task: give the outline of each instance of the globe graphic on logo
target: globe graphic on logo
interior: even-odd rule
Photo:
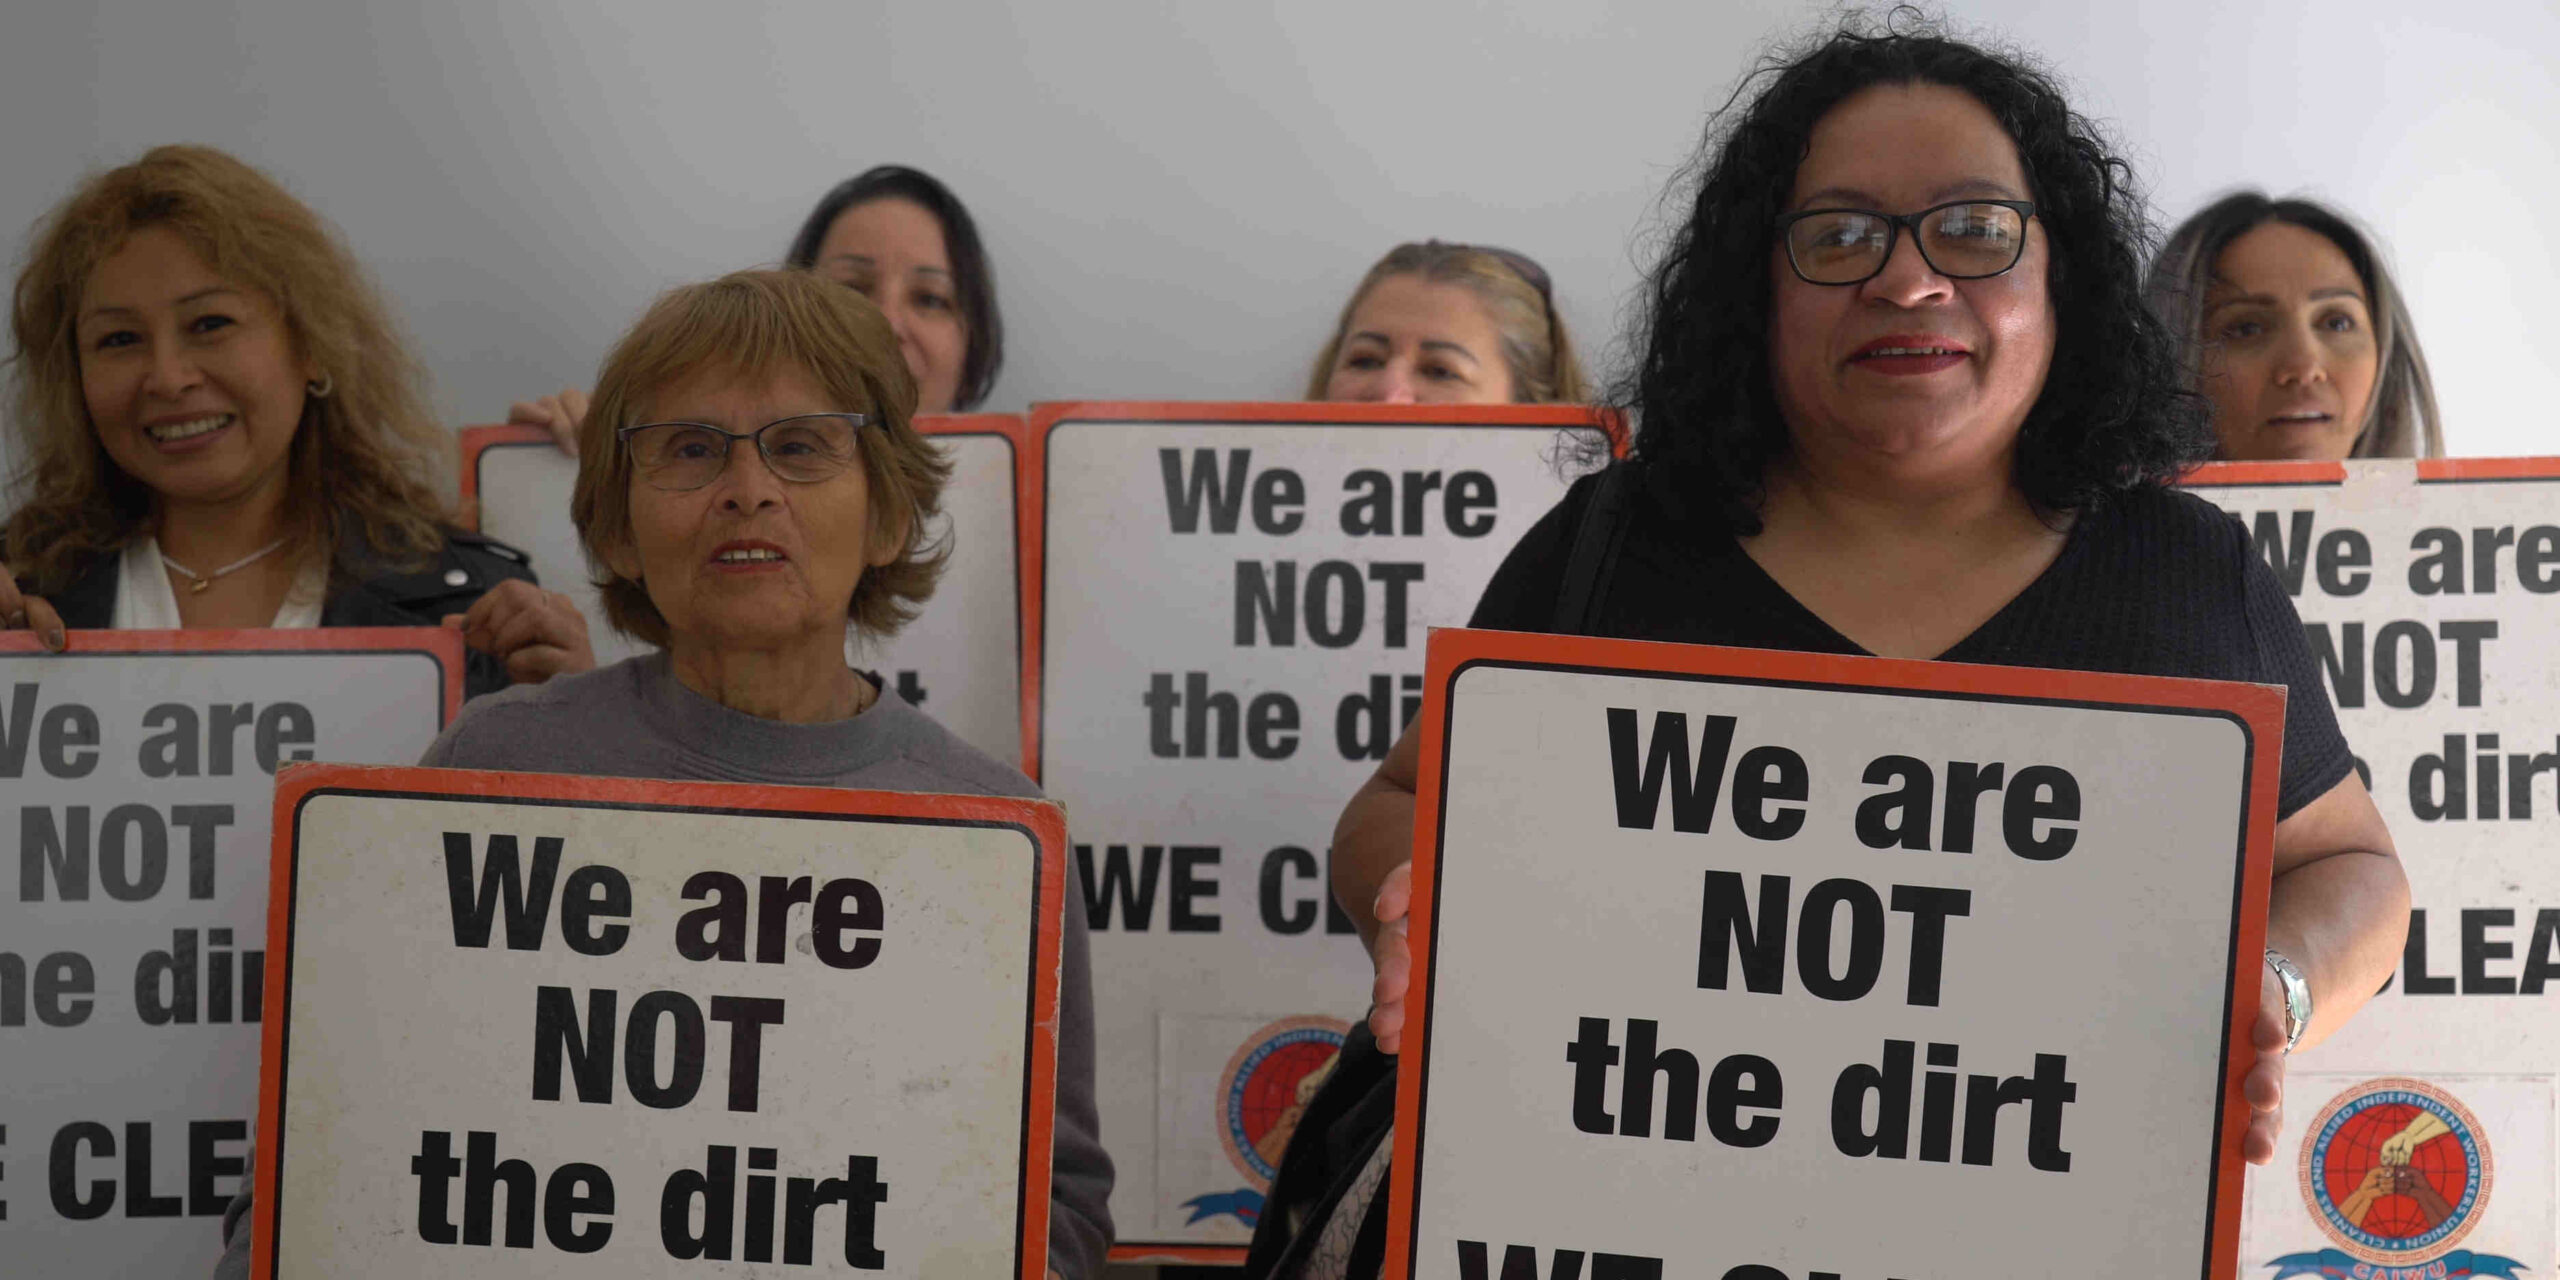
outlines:
[[[2333,1203],[2348,1200],[2374,1167],[2381,1164],[2380,1146],[2420,1114],[2420,1107],[2402,1103],[2380,1103],[2361,1110],[2344,1122],[2331,1141],[2325,1172],[2326,1189]],[[2469,1173],[2462,1144],[2449,1132],[2425,1142],[2412,1151],[2407,1166],[2424,1178],[2444,1202],[2457,1205],[2463,1202]],[[2439,1224],[2429,1222],[2416,1198],[2397,1194],[2377,1198],[2360,1225],[2366,1233],[2389,1240],[2404,1240],[2426,1234]]]
[[[2387,1077],[2365,1081],[2334,1094],[2305,1132],[2299,1165],[2300,1187],[2312,1220],[2340,1249],[2366,1262],[2413,1268],[2442,1256],[2478,1225],[2496,1179],[2486,1134],[2464,1104],[2436,1082],[2404,1077]]]
[[[1219,1101],[1219,1130],[1223,1147],[1233,1166],[1258,1191],[1267,1191],[1291,1135],[1322,1078],[1318,1076],[1339,1053],[1349,1029],[1348,1023],[1321,1017],[1293,1017],[1271,1022],[1247,1036],[1227,1065]]]
[[[1259,1151],[1283,1117],[1299,1107],[1298,1083],[1339,1052],[1338,1045],[1315,1038],[1279,1046],[1266,1056],[1243,1086],[1239,1114],[1249,1144]]]

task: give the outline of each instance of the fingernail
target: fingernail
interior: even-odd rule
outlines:
[[[67,636],[63,630],[57,628],[49,630],[45,633],[45,643],[50,650],[57,652],[64,650],[67,646]]]

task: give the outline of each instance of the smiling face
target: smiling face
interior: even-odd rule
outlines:
[[[305,383],[316,376],[297,359],[282,316],[266,295],[222,278],[177,234],[156,226],[138,231],[92,272],[79,300],[75,330],[84,400],[93,429],[111,460],[167,502],[220,505],[248,502],[283,489],[287,479],[291,449],[305,406]]]
[[[865,474],[859,459],[831,478],[806,483],[783,481],[767,466],[751,440],[731,441],[725,466],[707,486],[682,492],[656,489],[636,466],[629,482],[629,539],[606,555],[615,574],[640,582],[667,624],[670,650],[771,651],[807,644],[841,644],[854,591],[866,570],[895,559],[903,537],[875,533]],[[781,418],[852,408],[832,401],[807,375],[791,369],[759,381],[725,371],[710,373],[650,397],[646,421],[698,421],[743,435]]]
[[[1433,283],[1417,275],[1399,274],[1379,279],[1361,300],[1348,321],[1322,397],[1328,401],[1443,404],[1499,404],[1514,400],[1513,378],[1502,354],[1500,329],[1473,292],[1462,284]]]
[[[2055,315],[2047,293],[2048,245],[2040,221],[2028,220],[2024,253],[2007,273],[1978,279],[1950,280],[1928,266],[1905,227],[1880,274],[1855,286],[1814,285],[1799,278],[1772,236],[1770,350],[1773,388],[1798,457],[1882,469],[1915,481],[2002,466],[2042,387],[2055,345]],[[1813,129],[1786,211],[1850,207],[1904,215],[1963,198],[2030,200],[2016,148],[1994,117],[1972,96],[1947,86],[1877,85],[1840,102]]]
[[[947,413],[953,409],[967,351],[968,327],[959,307],[952,266],[942,226],[930,211],[908,199],[885,197],[852,206],[836,217],[822,240],[813,266],[820,274],[857,289],[882,310],[899,339],[901,353],[919,388],[919,413]]]
[[[2200,388],[2212,403],[2221,456],[2234,460],[2343,459],[2353,451],[2378,373],[2379,353],[2363,283],[2346,255],[2329,238],[2306,228],[2271,220],[2235,238],[2216,259],[2202,324],[2206,355]]]

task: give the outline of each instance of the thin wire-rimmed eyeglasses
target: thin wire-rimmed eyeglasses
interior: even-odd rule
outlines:
[[[689,491],[709,485],[725,468],[733,442],[752,439],[767,466],[778,478],[795,483],[815,483],[844,473],[858,458],[858,432],[871,421],[866,413],[830,412],[780,418],[749,433],[734,433],[704,422],[674,421],[624,426],[617,431],[644,482],[661,491]]]
[[[1925,263],[1938,275],[1951,279],[1976,279],[2004,274],[2020,262],[2026,242],[2026,223],[2037,214],[2032,201],[1970,200],[1945,203],[1915,213],[1899,215],[1861,209],[1815,209],[1782,216],[1775,225],[1785,244],[1791,268],[1808,284],[1839,286],[1856,285],[1877,276],[1888,263],[1903,228],[1909,227]]]

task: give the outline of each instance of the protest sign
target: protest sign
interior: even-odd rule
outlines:
[[[2207,465],[2185,483],[2235,514],[2296,605],[2315,664],[2410,879],[2413,905],[2401,965],[2392,983],[2345,1028],[2295,1060],[2322,1085],[2287,1096],[2288,1137],[2275,1167],[2255,1173],[2244,1263],[2281,1269],[2334,1251],[2381,1275],[2498,1274],[2508,1265],[2547,1275],[2556,1268],[2553,1091],[2560,1058],[2560,879],[2552,875],[2555,822],[2560,821],[2560,462],[2560,458]],[[2305,1146],[2322,1136],[2299,1125],[2378,1093],[2387,1118],[2435,1117],[2436,1185],[2384,1190],[2376,1203],[2351,1204],[2358,1183],[2342,1177],[2426,1166],[2426,1158],[2358,1161],[2322,1152],[2315,1177]],[[2382,1090],[2364,1088],[2378,1078],[2408,1082]]]
[[[1399,1083],[1386,1270],[1390,1277],[1588,1276],[1592,1280],[2234,1275],[2248,1041],[2260,980],[2285,692],[2247,685],[1480,632],[1432,636],[1415,841],[1414,975]]]
[[[204,1274],[221,1252],[218,1218],[243,1180],[255,1107],[266,954],[264,941],[272,774],[294,760],[415,761],[460,706],[463,656],[458,633],[435,628],[175,632],[71,631],[66,653],[42,653],[28,632],[0,632],[0,841],[8,887],[0,893],[0,1273],[79,1280]]]
[[[952,551],[935,591],[920,615],[885,643],[864,644],[848,633],[848,660],[871,671],[964,740],[1002,761],[1017,762],[1022,752],[1019,493],[1024,422],[1011,414],[918,416],[914,426],[940,446],[954,466],[933,537],[946,540]],[[590,640],[600,665],[617,661],[648,649],[608,626],[569,512],[578,462],[558,449],[548,431],[530,426],[468,427],[462,434],[464,492],[482,531],[526,551],[543,586],[569,593],[588,620]]]
[[[369,1274],[680,1276],[797,1267],[1041,1279],[1046,1263],[1061,927],[1063,826],[1056,806],[1030,800],[432,770],[291,770],[278,781],[265,1066],[260,1103],[253,1276],[293,1278]]]
[[[1239,1259],[1303,1096],[1367,1001],[1370,965],[1327,888],[1328,841],[1337,815],[1421,704],[1421,645],[1428,626],[1463,622],[1509,548],[1565,491],[1564,432],[1604,422],[1582,408],[1343,405],[1087,404],[1035,408],[1036,526],[1044,532],[1031,595],[1037,651],[1024,679],[1039,703],[1034,768],[1073,817],[1074,867],[1092,934],[1102,1132],[1118,1170],[1112,1205],[1122,1258]]]

